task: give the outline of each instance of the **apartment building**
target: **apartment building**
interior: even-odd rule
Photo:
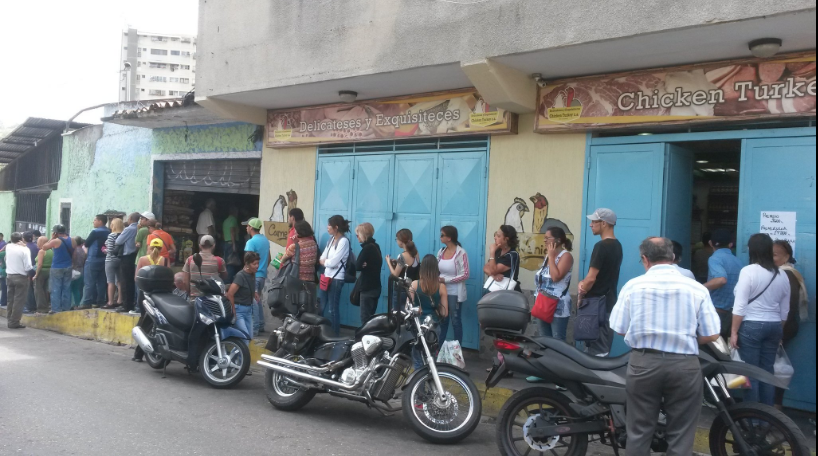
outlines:
[[[131,28],[122,32],[121,47],[119,101],[135,101],[182,97],[194,88],[196,54],[196,36],[149,32]]]

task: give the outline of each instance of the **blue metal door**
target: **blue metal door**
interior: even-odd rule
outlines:
[[[620,272],[619,289],[629,280],[644,273],[638,250],[639,244],[647,237],[660,235],[662,228],[663,186],[665,170],[665,145],[661,143],[627,145],[593,146],[591,150],[586,207],[589,214],[597,208],[608,208],[616,212],[618,219],[614,234],[623,246],[623,260]],[[586,227],[583,231],[583,246],[580,266],[582,277],[587,274],[593,247],[600,240]],[[617,335],[611,355],[621,354],[628,350],[621,337]]]
[[[797,372],[786,394],[785,405],[814,412],[816,408],[815,374],[816,370],[815,280],[816,274],[816,191],[815,184],[816,162],[816,136],[803,137],[744,140],[742,155],[739,210],[738,253],[746,265],[749,259],[746,246],[749,237],[760,230],[760,211],[775,211],[796,212],[797,220],[795,254],[797,269],[802,273],[806,283],[810,302],[810,320],[802,323],[797,337],[788,343],[786,347]]]
[[[318,161],[318,181],[316,185],[315,230],[319,237],[319,246],[323,250],[329,240],[325,227],[327,219],[338,213],[350,220],[352,229],[364,222],[372,223],[375,229],[375,237],[384,255],[388,254],[395,258],[402,252],[395,243],[395,234],[399,229],[411,229],[419,255],[434,254],[442,247],[439,241],[439,227],[450,224],[458,228],[460,241],[469,254],[472,277],[467,281],[468,299],[463,311],[464,333],[463,347],[479,348],[479,330],[476,313],[476,303],[480,295],[484,249],[487,188],[487,140],[469,142],[482,146],[451,151],[441,151],[438,146],[430,150],[399,152],[396,146],[391,153],[364,154],[354,155],[321,154]],[[349,304],[349,292],[352,286],[346,286],[341,297],[342,324],[357,327],[360,323],[360,309]],[[385,263],[382,270],[382,295],[378,311],[387,311],[388,269]],[[350,236],[355,253],[360,253],[360,246],[352,232]]]
[[[662,236],[678,242],[683,246],[682,266],[689,269],[691,257],[691,230],[693,183],[693,166],[694,156],[693,152],[681,146],[668,143],[665,160],[665,175]]]

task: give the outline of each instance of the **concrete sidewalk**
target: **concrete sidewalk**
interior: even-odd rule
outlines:
[[[130,334],[138,320],[137,316],[95,309],[89,310],[73,311],[41,316],[25,315],[21,323],[30,328],[45,330],[89,340],[97,341],[115,345],[136,346]],[[485,392],[485,381],[494,359],[480,359],[475,351],[465,351],[467,370],[483,396],[483,416],[490,419],[496,418],[501,408],[515,392],[533,386],[518,375],[504,379],[497,387]],[[715,416],[713,409],[704,408],[700,419],[696,442],[696,451],[705,454],[709,454],[709,429]],[[816,446],[815,427],[809,422],[815,416],[788,409],[787,414],[794,419],[807,437],[814,454]],[[267,341],[266,337],[255,339],[250,347],[254,365],[263,353],[268,353],[264,348]],[[6,317],[6,309],[0,308],[0,316]],[[344,329],[341,331],[351,336],[353,331]],[[550,387],[554,385],[536,385]]]

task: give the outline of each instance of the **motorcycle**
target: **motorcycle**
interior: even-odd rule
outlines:
[[[224,285],[213,279],[203,279],[193,282],[202,293],[192,304],[185,299],[170,293],[173,288],[173,270],[162,266],[149,266],[140,270],[137,275],[137,284],[144,295],[143,305],[146,313],[132,332],[133,338],[144,352],[147,363],[153,368],[165,370],[170,361],[176,361],[185,365],[189,372],[200,372],[205,381],[215,388],[231,388],[241,382],[251,367],[250,352],[246,342],[251,336],[232,326],[236,317],[231,304],[224,296]],[[197,253],[193,258],[201,276],[202,257]]]
[[[448,444],[460,441],[472,433],[479,424],[482,408],[479,392],[467,372],[455,366],[436,362],[433,355],[438,342],[433,319],[428,317],[421,321],[421,310],[408,300],[405,309],[375,316],[356,330],[354,338],[335,337],[329,320],[289,304],[271,303],[272,315],[284,318],[284,324],[270,336],[267,347],[274,355],[263,355],[258,364],[266,368],[265,386],[268,400],[275,408],[285,411],[296,411],[308,404],[319,392],[362,403],[386,416],[402,411],[415,432],[430,442]],[[413,350],[422,350],[425,365],[411,373]],[[389,404],[402,395],[401,406]],[[411,283],[400,280],[400,286],[406,290]]]
[[[515,456],[542,453],[572,456],[586,455],[589,440],[611,446],[617,455],[626,445],[626,378],[630,353],[614,358],[602,358],[589,355],[562,341],[546,337],[526,337],[523,330],[514,330],[507,328],[485,328],[486,334],[493,338],[498,354],[486,383],[487,390],[496,386],[509,371],[537,377],[566,389],[570,395],[545,387],[529,387],[514,394],[501,409],[497,426],[498,446],[502,455]],[[797,456],[809,456],[810,451],[804,435],[794,422],[775,408],[756,403],[737,403],[731,395],[724,375],[729,374],[749,377],[781,387],[775,376],[755,366],[732,361],[725,342],[720,341],[701,348],[699,358],[701,364],[706,398],[719,412],[711,427],[709,438],[711,454],[722,456],[738,454],[744,456],[790,454]],[[660,415],[652,446],[654,452],[667,452],[664,415]],[[494,295],[487,300],[502,301],[503,296]]]

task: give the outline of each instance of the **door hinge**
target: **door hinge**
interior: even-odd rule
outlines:
[[[590,157],[586,157],[586,169],[590,170],[591,168],[591,157],[589,156]]]
[[[439,179],[440,177],[440,168],[436,168],[436,179]]]
[[[487,178],[488,176],[488,167],[486,167],[488,166],[484,167],[484,176],[482,177]]]
[[[315,174],[315,180],[318,181],[319,179],[319,171],[320,170],[316,169]]]
[[[356,173],[356,172],[355,168],[352,168],[351,173],[352,173],[352,177],[351,177],[354,181]]]

